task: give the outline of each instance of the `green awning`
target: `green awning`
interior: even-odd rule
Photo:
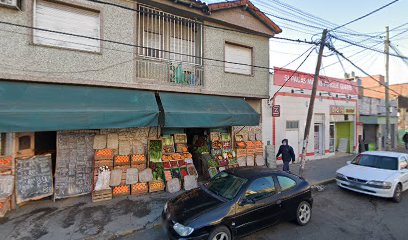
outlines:
[[[121,128],[138,127],[157,126],[159,112],[154,93],[145,91],[111,88],[79,86],[69,85],[53,84],[33,83],[9,81],[0,81],[0,132],[45,131],[87,129]]]
[[[206,95],[173,93],[160,93],[160,98],[164,109],[165,127],[191,128],[196,127],[210,128],[214,127],[235,126],[255,126],[259,125],[259,114],[242,98],[226,97]]]

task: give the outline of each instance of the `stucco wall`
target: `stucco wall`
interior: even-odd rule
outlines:
[[[1,24],[0,41],[0,63],[0,77],[5,79],[12,78],[32,80],[60,80],[69,82],[75,80],[78,82],[85,81],[96,82],[115,82],[130,83],[134,81],[133,66],[134,48],[111,43],[103,42],[101,53],[94,53],[37,45],[32,44],[32,36],[28,35],[32,32],[28,29],[19,27],[9,26]],[[136,39],[134,30],[135,12],[123,9],[85,1],[76,1],[63,0],[62,2],[77,4],[94,9],[99,9],[101,13],[101,38],[133,44],[135,44]],[[32,26],[32,11],[33,0],[24,0],[23,3],[22,11],[14,10],[0,7],[0,20],[18,24]],[[115,1],[120,4],[129,7],[133,7],[132,3],[125,1]]]
[[[268,81],[269,69],[254,68],[253,75],[250,76],[224,72],[224,63],[209,60],[205,60],[204,80],[205,90],[232,93],[237,93],[243,96],[261,97],[268,98]],[[269,65],[269,41],[267,37],[246,34],[205,26],[204,39],[204,57],[207,58],[224,60],[224,46],[225,42],[229,42],[239,44],[246,46],[253,47],[253,60],[254,65],[268,67]]]

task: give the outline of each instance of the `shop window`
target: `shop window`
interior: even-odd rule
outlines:
[[[299,121],[286,121],[286,129],[298,129],[299,127]]]
[[[19,151],[23,150],[30,149],[31,145],[31,136],[21,136],[23,137],[19,137],[18,142],[19,143],[18,146]]]

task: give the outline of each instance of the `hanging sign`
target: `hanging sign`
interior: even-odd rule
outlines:
[[[280,117],[280,105],[273,105],[272,110],[272,116],[275,117]]]

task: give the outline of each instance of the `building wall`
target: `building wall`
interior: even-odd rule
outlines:
[[[136,78],[137,62],[141,60],[136,53],[136,47],[128,46],[102,41],[102,49],[100,53],[94,53],[32,44],[31,32],[29,29],[1,24],[0,51],[0,79],[82,84],[144,89],[153,90],[185,92],[233,96],[263,98],[268,96],[267,92],[268,69],[254,69],[254,76],[248,76],[225,73],[223,62],[205,61],[204,80],[204,86],[187,86],[171,84],[162,80],[150,81]],[[136,45],[136,12],[108,5],[94,3],[84,0],[61,0],[60,2],[76,5],[100,11],[101,15],[101,38],[103,39]],[[204,32],[204,57],[224,60],[224,42],[229,41],[254,47],[254,64],[269,67],[269,44],[268,37],[259,36],[205,27]],[[0,7],[0,21],[32,26],[33,0],[24,0],[21,11]],[[130,8],[135,8],[135,3],[124,0],[116,0],[111,2]],[[178,8],[167,8],[176,12],[185,14],[189,8],[183,5],[177,4]],[[191,17],[196,16],[201,12],[196,9],[191,9]]]
[[[205,67],[204,74],[204,89],[208,91],[233,94],[240,94],[244,96],[262,98],[268,98],[268,83],[269,69],[253,68],[253,75],[243,75],[224,72],[224,63],[206,60],[204,62]],[[251,47],[253,48],[253,64],[259,66],[269,67],[269,39],[265,37],[234,32],[205,26],[204,41],[204,57],[207,58],[224,60],[224,48],[225,42],[229,42]]]
[[[29,29],[4,25],[2,23],[1,28],[2,29],[0,41],[0,60],[3,64],[0,67],[0,78],[7,79],[72,82],[83,83],[88,82],[92,84],[121,82],[119,83],[134,83],[134,66],[132,60],[134,57],[134,48],[105,42],[102,43],[102,49],[101,53],[93,53],[46,46],[34,45],[31,38]],[[136,40],[134,28],[135,12],[82,0],[62,0],[61,2],[69,3],[82,6],[93,9],[100,10],[101,14],[101,37],[104,39],[134,44]],[[32,26],[32,12],[33,0],[22,1],[22,11],[0,7],[0,20],[18,24]],[[133,7],[133,4],[127,1],[117,1],[118,3],[127,7]],[[119,64],[105,69],[101,69],[114,64]]]
[[[328,97],[321,97],[317,96],[314,108],[314,113],[310,130],[309,135],[307,153],[307,159],[314,159],[323,158],[335,154],[329,152],[330,144],[329,134],[330,132],[330,122],[350,123],[350,133],[352,141],[349,141],[349,149],[352,153],[356,147],[357,149],[356,130],[356,115],[348,115],[350,120],[346,121],[344,119],[344,115],[330,115],[330,106],[334,105],[338,106],[353,107],[357,108],[356,100],[339,99]],[[293,132],[288,131],[297,131],[298,139],[289,139],[289,144],[296,149],[298,149],[296,154],[298,158],[302,148],[304,132],[310,96],[310,92],[307,91],[303,94],[291,93],[284,89],[283,93],[278,93],[275,99],[273,105],[280,105],[280,117],[272,118],[272,135],[273,143],[275,146],[275,151],[277,151],[282,139],[294,136]],[[318,115],[323,116],[323,146],[324,154],[320,155],[315,155],[314,150],[314,146],[315,142],[314,137],[314,123],[321,121],[317,119]],[[290,130],[286,129],[286,121],[299,121],[299,128],[296,130]],[[336,149],[338,146],[338,138],[341,137],[341,133],[337,135],[337,142],[335,145]]]

